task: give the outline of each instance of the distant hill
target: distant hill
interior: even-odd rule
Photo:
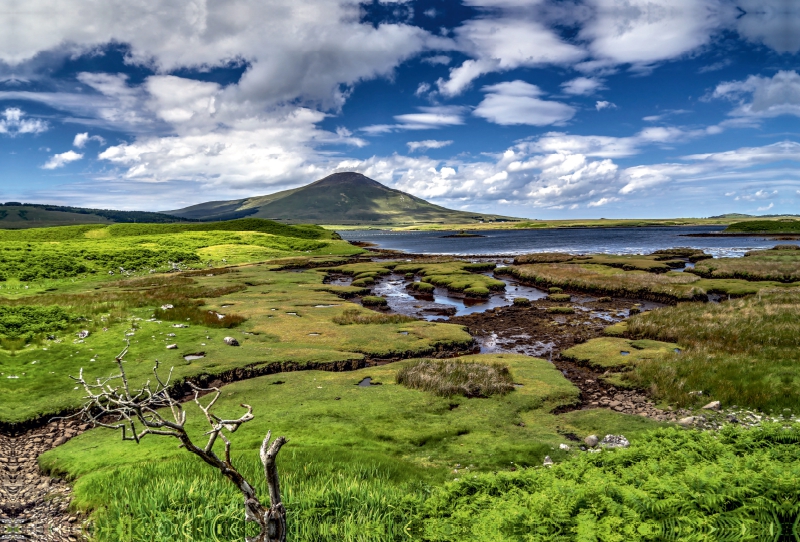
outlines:
[[[0,205],[0,229],[24,229],[28,228],[83,224],[143,223],[165,223],[195,221],[187,218],[167,215],[162,213],[135,211],[123,211],[39,204],[35,204],[16,202],[8,202]]]
[[[334,174],[305,186],[268,195],[228,201],[211,201],[176,210],[165,211],[166,214],[204,221],[228,220],[246,217],[270,219],[287,223],[301,223],[351,225],[388,225],[430,223],[444,223],[463,224],[483,222],[501,222],[521,220],[510,217],[452,210],[433,204],[404,192],[389,188],[359,173],[348,172]]]

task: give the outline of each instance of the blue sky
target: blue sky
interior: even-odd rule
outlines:
[[[59,0],[28,0],[25,10],[12,10],[0,20],[0,201],[26,201],[124,209],[167,210],[205,201],[260,195],[309,183],[336,171],[359,171],[385,184],[449,207],[535,218],[707,216],[731,212],[761,214],[800,212],[800,67],[800,3],[783,0],[445,0],[351,2],[342,0]]]

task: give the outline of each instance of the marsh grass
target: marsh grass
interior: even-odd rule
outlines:
[[[722,258],[703,261],[687,271],[706,278],[729,279],[739,279],[751,281],[774,281],[786,283],[800,281],[800,251],[796,250],[775,247],[775,249],[749,252],[742,258]],[[795,247],[797,245],[779,245]]]
[[[378,296],[363,296],[361,300],[364,306],[375,306],[382,307],[387,306],[388,302],[384,297]]]
[[[362,325],[379,324],[397,324],[416,321],[415,318],[401,314],[383,314],[370,311],[366,313],[354,308],[344,310],[341,314],[333,317],[333,322],[340,325],[349,325],[358,324]]]
[[[468,397],[487,397],[497,394],[501,395],[514,390],[513,378],[508,367],[500,364],[488,364],[453,361],[423,360],[406,366],[399,370],[396,377],[397,383],[410,388],[424,390],[440,396],[448,396],[461,395]]]
[[[586,259],[582,256],[576,256],[572,254],[562,253],[535,253],[516,256],[513,261],[514,265],[518,265],[538,263],[559,263],[571,261],[579,259]]]
[[[772,290],[758,295],[717,304],[686,303],[636,316],[628,321],[629,336],[679,343],[684,349],[681,353],[670,354],[662,360],[642,361],[629,376],[635,384],[648,388],[659,397],[679,405],[689,405],[708,400],[708,396],[722,401],[725,406],[734,404],[764,410],[788,408],[797,410],[800,404],[800,293],[792,290]],[[704,391],[702,399],[689,394],[694,391]]]
[[[186,322],[213,328],[230,328],[235,327],[246,321],[245,317],[234,314],[229,314],[219,315],[216,312],[207,310],[195,305],[183,305],[168,309],[157,308],[152,316],[160,320]]]

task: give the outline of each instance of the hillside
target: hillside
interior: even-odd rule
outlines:
[[[152,212],[107,210],[40,204],[34,204],[15,202],[8,202],[0,205],[0,229],[21,229],[82,224],[103,224],[145,222],[150,223],[167,223],[185,221],[190,219]]]
[[[350,225],[386,225],[432,223],[468,223],[517,221],[515,218],[452,210],[433,204],[404,192],[389,188],[359,173],[348,172],[334,174],[305,186],[268,195],[236,200],[208,202],[176,210],[164,211],[168,214],[198,220],[227,220],[245,217],[262,218],[291,223],[304,223]]]

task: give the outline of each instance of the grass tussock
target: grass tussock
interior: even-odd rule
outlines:
[[[333,322],[340,325],[351,325],[355,324],[359,325],[382,324],[399,324],[417,321],[415,318],[401,314],[385,314],[372,312],[364,313],[357,309],[346,309],[339,315],[333,317]]]
[[[800,402],[800,293],[790,290],[773,290],[750,297],[717,304],[689,303],[650,312],[631,318],[628,323],[629,336],[679,343],[684,350],[661,361],[653,360],[640,363],[630,375],[635,384],[648,388],[659,397],[679,405],[689,405],[704,401],[710,396],[726,405],[736,404],[764,410],[789,408],[797,411]],[[689,392],[704,391],[700,398]]]
[[[800,250],[777,248],[770,250],[750,251],[742,258],[723,258],[703,261],[697,264],[690,272],[706,278],[729,279],[739,279],[751,281],[774,281],[786,283],[800,281]],[[789,246],[797,248],[796,245],[778,245],[782,246]]]
[[[515,257],[513,263],[517,265],[539,263],[559,263],[571,261],[578,259],[583,259],[583,257],[565,253],[551,253],[546,252],[542,253],[538,253],[526,254]]]
[[[462,395],[468,397],[488,397],[492,395],[508,393],[514,389],[512,376],[508,367],[504,365],[454,361],[422,360],[404,367],[398,371],[396,378],[398,383],[411,388],[427,391],[440,396]]]

